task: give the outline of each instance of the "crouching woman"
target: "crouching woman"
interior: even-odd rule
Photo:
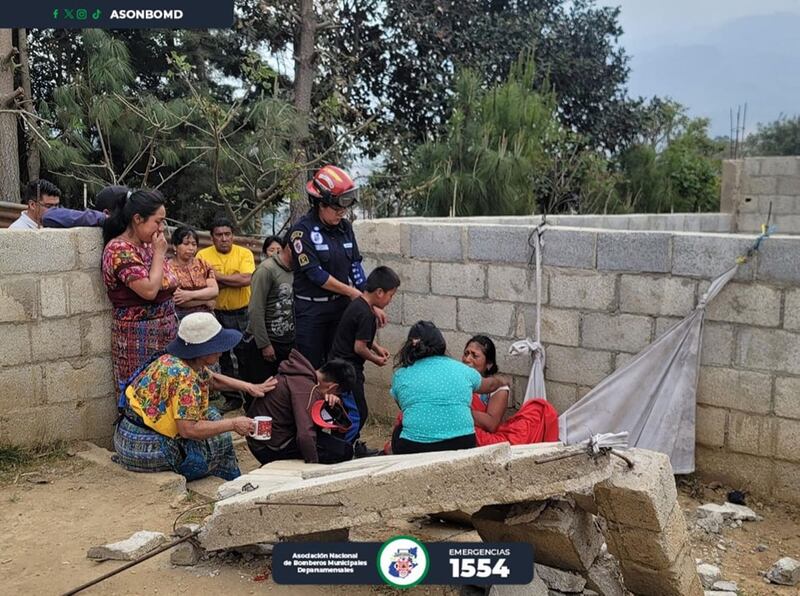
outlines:
[[[158,355],[131,377],[120,399],[122,414],[114,433],[115,460],[128,470],[141,472],[173,471],[191,480],[212,475],[228,480],[238,477],[240,473],[230,431],[246,437],[253,430],[254,420],[245,416],[223,419],[215,409],[209,407],[209,394],[211,389],[243,391],[258,398],[274,388],[275,382],[271,378],[260,384],[248,383],[212,372],[208,367],[216,363],[221,353],[237,345],[242,337],[240,331],[224,329],[211,313],[191,313],[181,321],[176,339],[169,343],[165,353]]]

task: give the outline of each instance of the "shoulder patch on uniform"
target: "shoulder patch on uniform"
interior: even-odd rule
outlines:
[[[290,238],[293,241],[297,239],[299,239],[303,237],[303,231],[301,230],[297,230],[293,232],[292,231]]]
[[[296,239],[295,241],[294,239],[293,245],[294,249],[297,254],[301,254],[303,251],[303,245],[300,239]]]
[[[302,266],[300,267],[305,266],[309,264],[309,259],[307,255],[305,254],[300,254],[298,258],[299,265]]]

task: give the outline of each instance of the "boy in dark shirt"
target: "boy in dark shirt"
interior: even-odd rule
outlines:
[[[363,294],[351,302],[343,313],[335,335],[330,357],[343,359],[353,364],[356,374],[356,381],[351,390],[359,413],[359,432],[367,420],[368,408],[364,392],[364,362],[369,361],[379,366],[384,366],[389,362],[389,351],[377,344],[374,340],[377,329],[377,323],[373,308],[385,309],[390,303],[400,284],[399,276],[389,267],[381,266],[374,269],[368,276]],[[379,453],[367,448],[364,442],[356,440],[354,447],[355,458]],[[357,432],[355,439],[359,436]]]

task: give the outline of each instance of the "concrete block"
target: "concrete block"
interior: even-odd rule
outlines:
[[[119,413],[117,409],[115,396],[112,391],[101,397],[89,400],[82,409],[83,410],[82,433],[83,437],[98,444],[113,446],[113,441],[114,425]]]
[[[157,548],[168,541],[167,537],[161,532],[144,531],[140,531],[135,533],[127,539],[119,542],[98,546],[91,547],[87,553],[87,557],[94,560],[116,560],[131,561]]]
[[[778,458],[795,462],[800,462],[800,421],[792,420],[777,419],[773,421],[777,428],[777,434],[775,454]]]
[[[101,266],[103,247],[102,230],[99,228],[74,228],[71,231],[75,238],[77,249],[78,268],[83,269],[90,269],[97,272]]]
[[[572,573],[544,565],[535,564],[535,575],[538,575],[549,589],[551,594],[582,594],[587,581],[581,576],[575,573]]]
[[[502,337],[509,337],[511,333],[514,319],[514,305],[510,303],[484,302],[470,299],[458,298],[458,328],[462,331],[469,333],[480,333]]]
[[[43,276],[40,280],[40,295],[41,313],[43,317],[49,318],[62,317],[67,316],[68,312],[68,303],[65,285],[65,276]]]
[[[410,229],[410,256],[417,258],[438,261],[461,261],[464,257],[462,246],[462,226],[451,224],[446,225],[424,224],[411,224]]]
[[[509,267],[493,265],[488,265],[488,280],[487,285],[488,297],[495,300],[510,301],[521,303],[535,303],[537,294],[535,276],[532,270],[524,267]],[[542,304],[546,304],[548,299],[548,276],[543,274],[541,280],[541,288]]]
[[[384,309],[388,319],[388,321],[394,321],[398,323],[402,323],[404,294],[398,290],[395,294],[390,304]]]
[[[790,586],[797,586],[800,582],[800,561],[790,557],[781,557],[770,569],[767,573],[766,578],[774,584]]]
[[[622,560],[631,561],[646,567],[659,570],[668,568],[674,564],[680,554],[690,543],[685,520],[679,505],[675,504],[664,529],[659,532],[630,527],[610,522],[607,531],[615,536],[611,543],[623,549],[621,553],[611,553]]]
[[[558,308],[575,308],[592,310],[611,311],[616,307],[616,295],[615,290],[616,280],[614,275],[591,273],[580,273],[563,270],[550,270],[550,306]]]
[[[547,396],[548,400],[560,414],[567,410],[571,406],[578,401],[577,393],[577,389],[575,385],[571,385],[547,381],[546,386]]]
[[[580,311],[568,310],[546,307],[542,310],[541,329],[541,339],[547,345],[555,344],[565,346],[580,346]],[[525,318],[525,331],[526,335],[533,337],[535,330],[536,313],[534,306],[523,310]]]
[[[41,361],[77,356],[81,355],[81,345],[80,322],[78,318],[65,319],[43,320],[31,326],[31,344],[34,360]]]
[[[108,355],[111,350],[111,335],[112,319],[111,310],[103,313],[88,317],[84,317],[80,322],[80,330],[82,341],[82,354],[86,356],[97,355]]]
[[[722,321],[769,327],[776,327],[780,325],[781,295],[780,290],[760,284],[729,283],[707,307],[706,319],[716,321]],[[699,290],[703,293],[706,289],[704,281]]]
[[[674,564],[669,568],[662,570],[656,570],[628,561],[622,561],[621,565],[626,588],[635,594],[643,596],[703,596],[704,592],[696,571],[694,562],[691,552],[691,548],[687,545]]]
[[[597,239],[597,270],[648,272],[669,272],[671,265],[671,233],[641,232],[600,232]]]
[[[397,273],[401,280],[400,291],[404,292],[427,293],[431,292],[430,279],[430,262],[417,260],[412,258],[402,260],[387,258],[383,258],[378,262],[369,268],[368,272],[378,265],[388,266]]]
[[[2,342],[0,342],[0,366],[10,366],[25,363],[31,361],[31,343],[29,331],[29,326],[24,324],[0,324],[0,337],[2,337]]]
[[[761,456],[772,457],[774,440],[776,432],[776,420],[771,417],[750,415],[746,413],[732,411],[729,416],[727,440],[728,449],[735,452]]]
[[[796,505],[800,504],[800,464],[796,464],[784,461],[780,461],[773,464],[778,471],[775,475],[773,485],[772,495],[775,499]],[[760,487],[763,493],[766,487]]]
[[[194,566],[200,561],[202,550],[189,541],[187,541],[173,548],[170,552],[170,561],[173,565],[180,566]]]
[[[28,274],[71,271],[76,267],[76,253],[71,230],[63,230],[45,229],[40,231],[24,230],[7,230],[0,234],[0,255],[4,255],[0,263],[0,274],[4,277],[9,274],[23,273]]]
[[[696,412],[696,439],[697,443],[711,447],[721,447],[724,445],[728,414],[727,410],[698,405]]]
[[[89,272],[73,272],[67,278],[69,306],[70,314],[92,313],[101,310],[107,310],[111,308],[102,279],[97,270]]]
[[[0,368],[0,412],[7,412],[41,404],[43,400],[43,395],[41,379],[41,368],[37,365],[31,366],[16,366]]]
[[[743,214],[739,213],[736,219],[736,228],[738,233],[760,233],[761,226],[764,222],[764,215],[758,214]]]
[[[722,165],[722,174],[720,198],[720,211],[725,214],[730,214],[734,213],[737,201],[739,197],[741,189],[741,181],[744,171],[744,164],[739,160],[723,160]]]
[[[741,215],[756,216],[761,218],[765,217],[760,212],[761,197],[754,195],[747,195],[749,196],[744,196],[739,204],[738,214]]]
[[[492,585],[489,590],[488,596],[548,596],[550,593],[548,587],[538,575],[534,575],[533,580],[528,584],[523,585],[513,584],[502,584]]]
[[[396,354],[407,338],[408,332],[408,328],[404,326],[394,323],[390,323],[385,327],[378,330],[377,337],[379,344],[387,348],[391,354]],[[370,375],[377,370],[377,367],[365,367],[365,373]]]
[[[777,179],[777,194],[781,195],[794,196],[800,195],[800,176],[779,176]]]
[[[556,346],[550,346],[547,351],[545,376],[548,381],[558,381],[564,383],[575,383],[588,386],[594,386],[611,373],[613,369],[612,363],[614,355],[610,352],[590,350],[582,348],[576,348]]]
[[[469,251],[468,256],[470,260],[489,261],[503,263],[528,263],[533,251],[529,241],[533,227],[527,227],[492,225],[484,225],[476,226],[468,226]]]
[[[755,195],[773,195],[777,193],[778,182],[776,177],[770,176],[764,177],[747,177],[744,179],[743,190],[744,194]]]
[[[701,404],[744,411],[759,414],[768,414],[770,410],[771,396],[771,376],[749,371],[726,368],[709,367],[701,366],[697,394],[697,402]]]
[[[542,263],[547,266],[551,266],[584,269],[595,269],[596,265],[595,252],[597,233],[577,230],[569,230],[550,228],[544,232],[543,240]]]
[[[768,238],[759,249],[757,280],[794,283],[800,282],[800,240],[793,238]]]
[[[782,196],[773,194],[768,196],[762,196],[758,198],[759,212],[764,218],[768,214],[771,207],[773,219],[771,223],[777,223],[777,217],[787,215],[797,215],[800,211],[800,196]],[[782,234],[788,233],[782,226],[777,229]]]
[[[800,374],[800,335],[780,330],[770,330],[751,327],[741,327],[738,334],[737,363],[741,367],[794,374]]]
[[[778,215],[773,218],[772,222],[782,234],[789,234],[796,235],[800,230],[800,215],[796,214],[792,214],[788,215]]]
[[[732,325],[710,322],[705,322],[703,328],[701,362],[702,365],[730,366],[732,362],[734,345],[734,329]]]
[[[514,340],[508,339],[493,339],[497,352],[497,364],[500,371],[504,374],[509,374],[527,377],[530,373],[532,362],[530,355],[526,354],[515,355],[513,356],[507,352]],[[451,344],[449,337],[445,336],[448,343],[451,353],[455,353],[455,348],[464,348],[469,334],[464,334],[464,343]]]
[[[525,542],[533,545],[537,561],[542,564],[568,570],[584,572],[590,567],[599,554],[604,540],[591,515],[563,500],[556,500],[546,503],[525,503],[509,506],[489,506],[472,515],[472,523],[484,542]]]
[[[698,444],[696,450],[696,468],[703,477],[712,480],[717,480],[729,486],[734,486],[741,490],[769,497],[770,487],[775,485],[776,479],[774,472],[774,461],[770,459],[743,454],[735,454],[736,466],[731,466],[731,453],[717,448],[709,448]]]
[[[743,165],[745,173],[749,176],[756,176],[760,174],[761,164],[766,158],[759,158],[751,157],[740,160],[725,160],[723,164],[734,163],[739,163]]]
[[[800,378],[792,377],[777,377],[775,380],[774,405],[774,410],[776,415],[782,417],[800,420]]]
[[[431,277],[432,293],[440,295],[479,297],[485,297],[485,285],[486,273],[484,265],[472,264],[455,264],[431,263]]]
[[[620,279],[620,310],[629,313],[684,317],[692,311],[695,305],[695,298],[696,282],[690,279],[682,278],[622,275]]]
[[[586,575],[587,582],[586,588],[595,592],[601,596],[626,596],[628,593],[623,584],[623,579],[619,563],[615,558],[607,554],[601,554],[588,571]]]
[[[5,412],[0,419],[0,442],[9,444],[27,446],[48,445],[59,440],[69,441],[82,439],[82,417],[83,409],[80,405],[65,403],[64,404],[30,407],[20,404],[22,408],[9,412]]]
[[[704,588],[711,588],[715,582],[722,578],[721,571],[717,566],[705,563],[704,563],[697,566],[697,572],[702,584]]]
[[[412,325],[420,320],[430,320],[441,329],[455,329],[457,317],[457,303],[456,298],[430,295],[423,295],[404,293],[403,304],[403,324]]]
[[[769,157],[761,158],[761,167],[759,173],[760,176],[791,176],[800,175],[800,159],[795,156],[782,156],[778,157]]]
[[[626,314],[616,315],[609,315],[602,313],[585,313],[582,318],[581,342],[583,347],[636,353],[649,344],[653,326],[653,321],[650,317]]]
[[[111,364],[111,359],[107,357],[95,357],[93,358],[77,358],[70,361],[51,362],[44,366],[44,378],[46,399],[48,403],[71,402],[103,397],[113,402],[115,394]]]
[[[724,234],[709,234],[701,235],[676,233],[673,238],[672,274],[694,277],[701,277],[710,280],[722,274],[735,264],[737,257],[746,253],[755,240],[755,236],[749,237],[736,236]],[[753,279],[754,267],[751,262],[739,267],[736,279],[744,280]]]
[[[677,492],[668,455],[640,449],[632,449],[625,452],[634,463],[632,470],[623,464],[615,466],[615,471],[609,479],[596,485],[593,490],[600,514],[608,520],[625,526],[658,532],[665,531],[677,501]]]
[[[37,280],[32,277],[18,277],[11,276],[0,278],[0,323],[11,322],[24,322],[36,319],[38,311],[38,295]]]
[[[408,224],[394,221],[390,219],[382,219],[378,220],[357,220],[353,225],[360,248],[370,254],[386,254],[406,256],[410,255],[410,233]]]
[[[635,359],[636,354],[620,352],[621,353],[616,354],[614,364],[614,369],[615,371],[625,366]]]

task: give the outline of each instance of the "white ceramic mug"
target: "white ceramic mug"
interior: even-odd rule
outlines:
[[[272,418],[269,416],[257,416],[253,418],[255,426],[252,432],[251,430],[250,436],[255,439],[265,441],[271,439],[272,423]]]

